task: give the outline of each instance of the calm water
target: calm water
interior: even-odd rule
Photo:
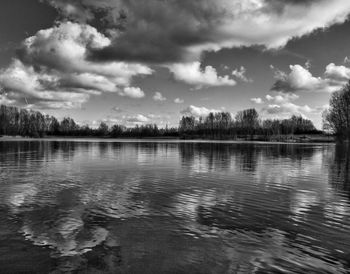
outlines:
[[[0,273],[7,273],[350,273],[350,149],[345,146],[323,145],[210,143],[55,141],[18,141],[0,143]]]

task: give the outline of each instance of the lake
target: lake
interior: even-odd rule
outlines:
[[[347,145],[323,144],[290,144],[215,142],[79,140],[0,141],[0,273],[350,273],[350,149]]]

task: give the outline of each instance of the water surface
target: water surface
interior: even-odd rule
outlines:
[[[129,141],[107,142],[80,140],[45,140],[41,141],[0,141],[0,259],[1,273],[350,273],[350,149],[346,146],[337,145],[240,143]]]

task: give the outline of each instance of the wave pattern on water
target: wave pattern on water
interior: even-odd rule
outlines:
[[[347,146],[322,145],[270,144],[257,143],[243,144],[236,143],[124,142],[47,141],[0,142],[0,263],[4,272],[55,273],[293,273],[349,273],[350,267],[350,150]]]

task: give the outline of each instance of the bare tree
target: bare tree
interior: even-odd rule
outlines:
[[[238,112],[235,117],[236,122],[241,131],[250,135],[254,134],[254,132],[259,126],[259,116],[256,110],[254,108],[252,109],[248,109],[241,111]]]
[[[346,138],[350,139],[350,81],[342,89],[337,92],[334,92],[331,96],[329,104],[329,109],[323,115],[323,125],[324,129],[330,130],[340,138]]]

